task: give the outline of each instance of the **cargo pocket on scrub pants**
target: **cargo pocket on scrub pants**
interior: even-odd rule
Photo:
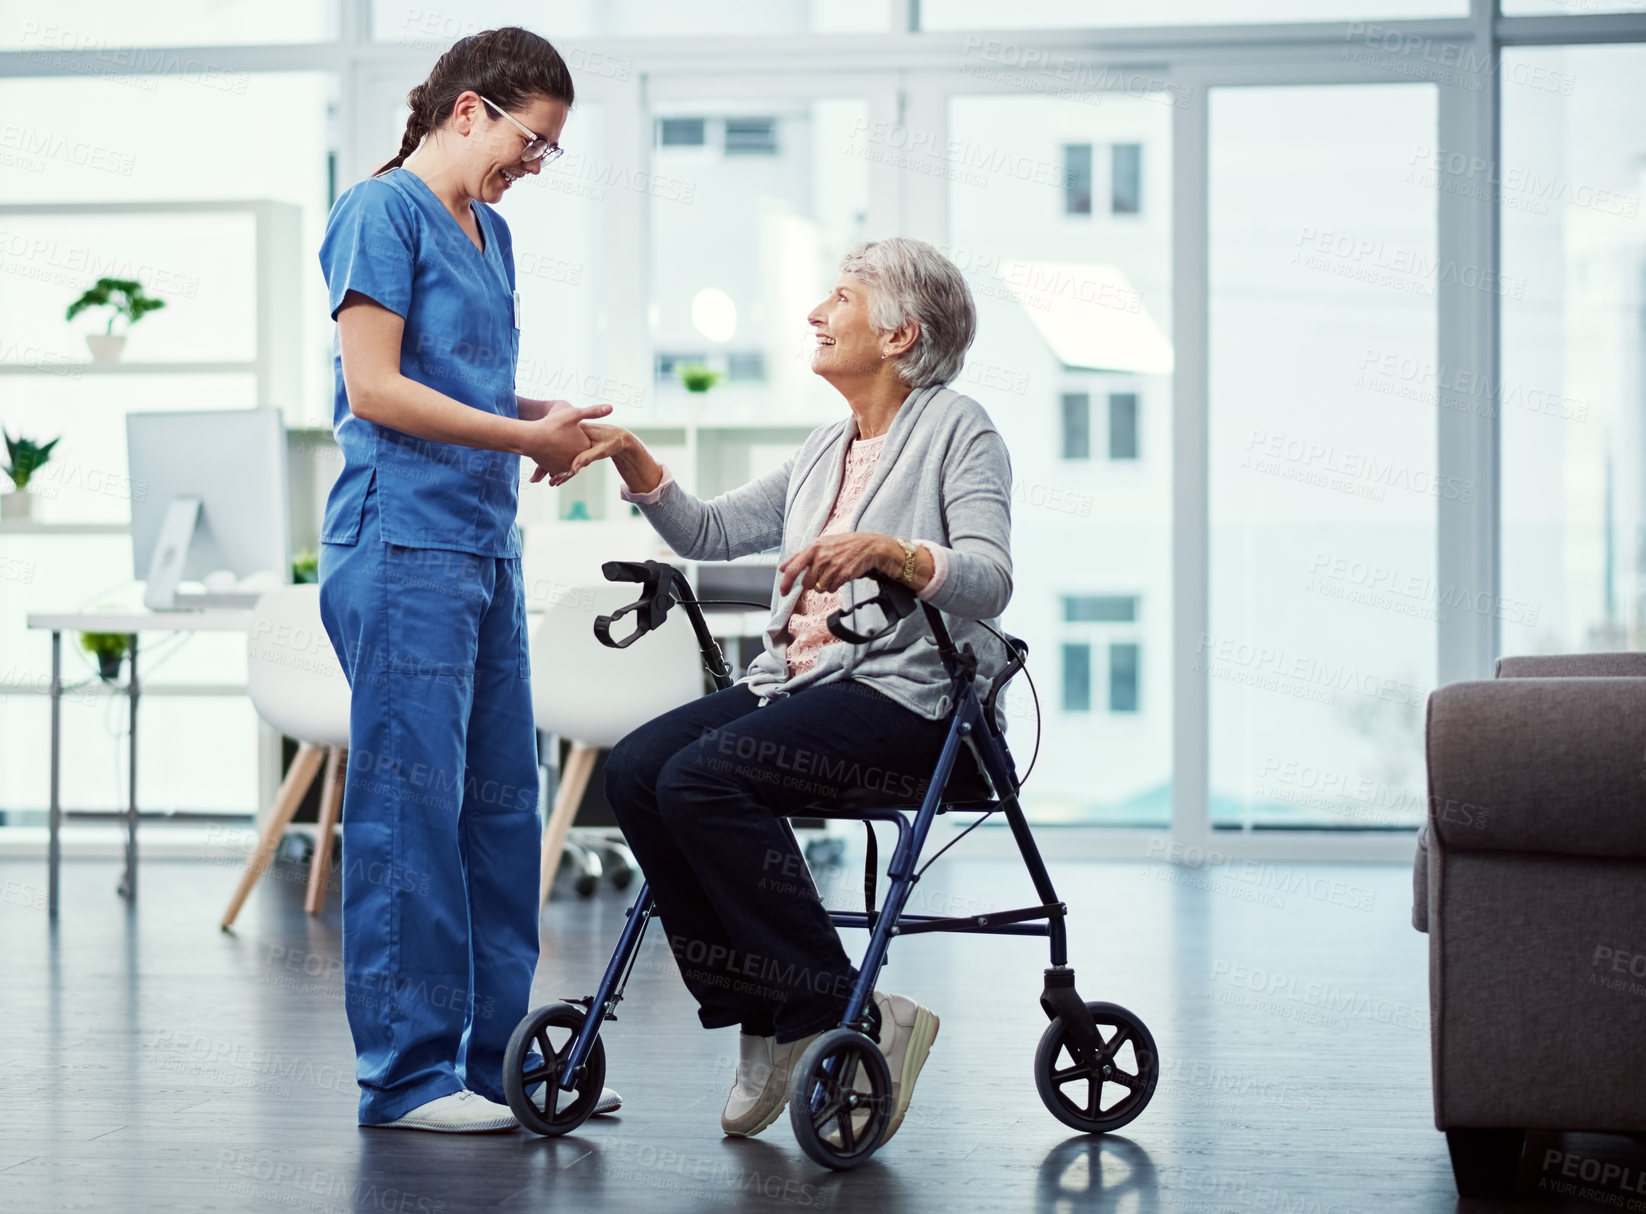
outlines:
[[[516,634],[518,645],[519,676],[529,684],[531,676],[530,620],[525,608],[521,567],[521,558],[511,558],[508,563],[517,592],[513,599]]]

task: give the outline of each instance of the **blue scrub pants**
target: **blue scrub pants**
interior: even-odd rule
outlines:
[[[502,1062],[509,1035],[526,1010],[538,953],[539,818],[536,739],[531,703],[524,595],[519,560],[386,544],[379,539],[376,486],[369,490],[356,544],[322,544],[320,570],[322,619],[352,688],[351,742],[343,817],[343,955],[346,1009],[356,1049],[360,1124],[389,1122],[428,1101],[466,1088],[501,1102]]]

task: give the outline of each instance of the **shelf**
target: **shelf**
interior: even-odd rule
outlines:
[[[81,535],[124,535],[129,533],[129,525],[124,523],[58,522],[31,520],[0,520],[0,534]]]
[[[212,684],[149,683],[143,680],[140,684],[140,697],[156,696],[170,698],[189,698],[244,697],[249,694],[247,684]],[[63,700],[72,700],[84,696],[116,696],[124,698],[128,695],[128,684],[123,681],[109,685],[88,675],[75,686],[64,680]],[[0,682],[0,696],[26,696],[50,698],[49,678],[42,676],[41,682]]]
[[[27,363],[0,363],[0,375],[50,375],[65,378],[76,378],[87,373],[98,375],[125,374],[215,374],[254,373],[259,369],[256,360],[207,362],[119,362],[109,363],[77,362]]]

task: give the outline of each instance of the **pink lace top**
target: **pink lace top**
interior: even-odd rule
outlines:
[[[789,672],[792,677],[814,666],[820,648],[838,640],[827,628],[828,615],[843,605],[840,590],[825,592],[809,589],[803,591],[796,602],[788,623],[789,639],[786,651]],[[870,439],[854,439],[847,448],[841,490],[819,536],[847,531],[857,504],[861,499],[878,461],[886,434]]]

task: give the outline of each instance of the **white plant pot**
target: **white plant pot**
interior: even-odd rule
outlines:
[[[113,364],[119,361],[126,339],[126,335],[88,334],[85,338],[92,355],[92,361],[96,364]]]
[[[16,490],[0,494],[0,519],[9,520],[27,520],[32,518],[33,495],[23,490]]]

